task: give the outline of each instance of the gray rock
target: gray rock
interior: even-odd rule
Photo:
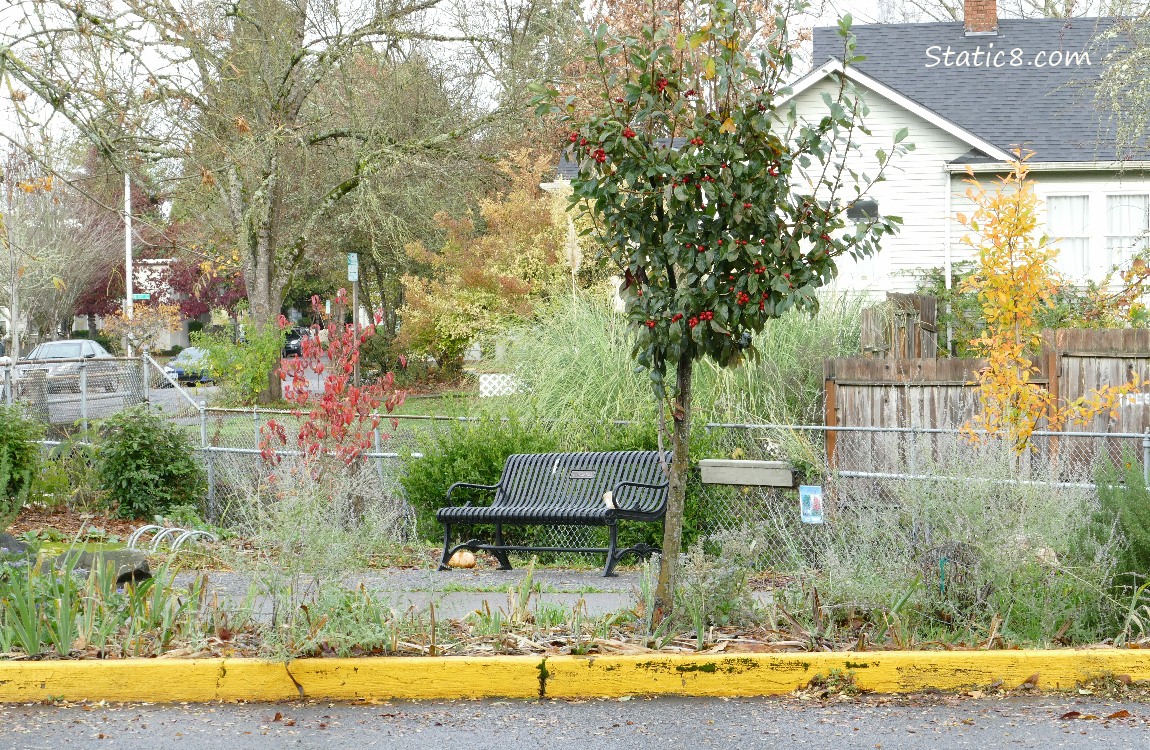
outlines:
[[[0,533],[0,557],[19,556],[21,557],[29,555],[29,551],[27,545],[11,535],[6,533]]]
[[[137,582],[151,577],[150,568],[145,555],[141,550],[122,550],[76,551],[62,553],[54,559],[53,564],[57,568],[85,574],[94,568],[100,566],[114,565],[117,570],[117,583]]]

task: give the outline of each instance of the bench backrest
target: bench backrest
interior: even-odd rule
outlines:
[[[624,451],[618,452],[557,453],[508,456],[493,505],[521,507],[539,505],[574,508],[600,508],[604,506],[603,495],[619,482],[626,481],[657,485],[667,482],[657,451]],[[654,490],[627,487],[620,490],[614,499],[619,507],[627,507],[644,512],[657,511],[665,503],[666,489]],[[664,456],[668,466],[672,459],[668,451]]]

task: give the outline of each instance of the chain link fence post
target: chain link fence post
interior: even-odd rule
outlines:
[[[141,398],[143,403],[150,404],[150,376],[148,364],[149,358],[148,353],[146,348],[141,350],[139,359],[141,378]]]
[[[259,412],[257,407],[253,405],[252,410],[254,433],[254,448],[258,451],[260,447],[261,437],[261,426]],[[262,475],[263,471],[263,465],[262,456],[257,453],[257,472]]]
[[[217,519],[215,470],[214,463],[214,456],[208,441],[207,418],[206,401],[201,400],[199,404],[200,437],[201,451],[206,465],[207,475],[207,511],[208,520],[214,523]]]
[[[1142,440],[1142,455],[1144,483],[1150,486],[1150,430],[1148,430]]]
[[[79,390],[80,412],[81,423],[83,432],[86,437],[88,430],[88,401],[87,397],[88,385],[87,371],[85,362],[79,362]]]
[[[381,454],[381,433],[377,424],[373,429],[373,444],[377,469],[377,473],[379,477],[381,484],[384,482],[384,460]]]
[[[4,396],[5,402],[8,406],[12,406],[14,401],[14,391],[15,389],[13,364],[9,363],[4,367]]]

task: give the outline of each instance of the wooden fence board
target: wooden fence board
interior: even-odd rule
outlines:
[[[886,428],[934,428],[959,429],[968,424],[980,411],[976,373],[986,362],[970,358],[853,358],[825,359],[826,425]],[[1061,404],[1088,396],[1104,386],[1120,386],[1136,376],[1145,383],[1150,382],[1150,330],[1104,330],[1078,329],[1047,332],[1048,350],[1034,362],[1040,368],[1033,382],[1047,386]],[[1100,413],[1089,425],[1067,424],[1065,430],[1120,433],[1150,433],[1150,386],[1144,385],[1140,392],[1121,399],[1115,415]],[[861,433],[828,434],[828,453],[844,456],[848,438],[851,455],[868,458],[872,471],[899,465],[900,443]],[[1085,456],[1097,447],[1097,439],[1064,437],[1043,441],[1042,451],[1067,452]],[[939,449],[940,442],[934,441],[932,450]]]

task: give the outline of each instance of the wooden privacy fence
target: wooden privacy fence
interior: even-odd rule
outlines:
[[[857,357],[824,360],[826,427],[874,428],[878,431],[902,428],[958,430],[968,423],[981,409],[975,374],[985,364],[982,359],[869,358]],[[1150,330],[1110,330],[1066,329],[1046,332],[1046,347],[1036,361],[1038,372],[1032,381],[1048,388],[1059,403],[1068,403],[1108,385],[1117,386],[1129,382],[1136,373],[1143,380],[1150,380]],[[1101,413],[1089,425],[1066,425],[1065,431],[1108,433],[1150,433],[1150,389],[1144,386],[1142,391],[1123,398],[1115,415]],[[862,433],[827,431],[827,455],[833,462],[846,434],[859,435],[858,441],[852,436],[852,454],[884,454],[876,445],[861,445]],[[1053,439],[1046,449],[1066,451],[1082,440],[1097,442],[1097,438],[1061,437],[1061,449]]]

